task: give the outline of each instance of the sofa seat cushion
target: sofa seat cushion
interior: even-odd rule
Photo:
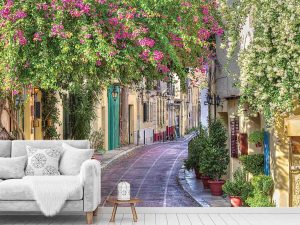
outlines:
[[[22,179],[11,179],[0,182],[0,201],[3,200],[34,200],[33,193],[31,189],[28,185],[27,182]],[[68,200],[79,200],[83,199],[83,188],[82,188],[68,198]]]

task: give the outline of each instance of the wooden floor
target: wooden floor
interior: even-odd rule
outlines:
[[[107,207],[99,210],[99,215],[93,219],[95,219],[94,224],[103,225],[115,224],[122,225],[300,225],[300,209],[294,208],[211,208],[141,208],[137,208],[138,216],[138,223],[132,223],[132,216],[129,208],[119,208],[117,214],[115,223],[109,223],[112,209]],[[46,224],[56,225],[61,224],[85,224],[85,220],[84,215],[73,214],[71,215],[61,215],[51,218],[47,218],[41,215],[21,215],[17,214],[13,215],[3,215],[3,212],[0,216],[0,224],[10,224],[21,225],[25,224],[29,225]]]

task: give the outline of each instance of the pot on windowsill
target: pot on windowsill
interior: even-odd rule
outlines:
[[[209,176],[201,176],[201,178],[203,185],[204,189],[209,189],[210,187],[209,183],[207,182],[211,179],[210,178]]]
[[[258,142],[255,144],[257,148],[262,147],[262,143],[260,142]]]
[[[243,202],[240,196],[229,196],[231,205],[233,207],[241,207],[243,204]]]
[[[212,195],[215,196],[221,196],[223,193],[222,186],[224,185],[225,181],[223,180],[210,180],[208,181],[211,192]]]
[[[194,174],[195,172],[196,179],[201,179],[202,175],[202,174],[198,169],[194,169]]]

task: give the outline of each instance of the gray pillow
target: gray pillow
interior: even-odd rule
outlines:
[[[61,156],[61,150],[57,148],[53,148],[41,149],[35,148],[28,146],[26,146],[27,155],[28,157],[28,161],[26,169],[25,174],[29,176],[33,176],[54,175],[60,175],[58,168],[60,156]]]
[[[0,157],[0,179],[18,179],[23,177],[24,175],[24,171],[27,159],[27,157],[25,156],[20,156],[22,157],[4,158]]]
[[[80,173],[80,169],[83,162],[91,158],[95,150],[91,149],[79,149],[71,146],[63,142],[62,146],[64,151],[61,158],[60,163],[59,169],[62,175],[76,175]]]

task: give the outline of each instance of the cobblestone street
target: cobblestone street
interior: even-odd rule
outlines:
[[[121,181],[128,181],[131,185],[131,195],[142,199],[144,201],[137,206],[163,207],[182,207],[180,206],[194,207],[199,205],[186,194],[178,183],[178,173],[187,155],[187,145],[188,141],[180,141],[155,144],[138,148],[128,155],[117,160],[104,169],[102,176],[102,188],[101,192],[102,196],[102,206],[111,206],[106,201],[108,197],[117,195],[117,184]]]

